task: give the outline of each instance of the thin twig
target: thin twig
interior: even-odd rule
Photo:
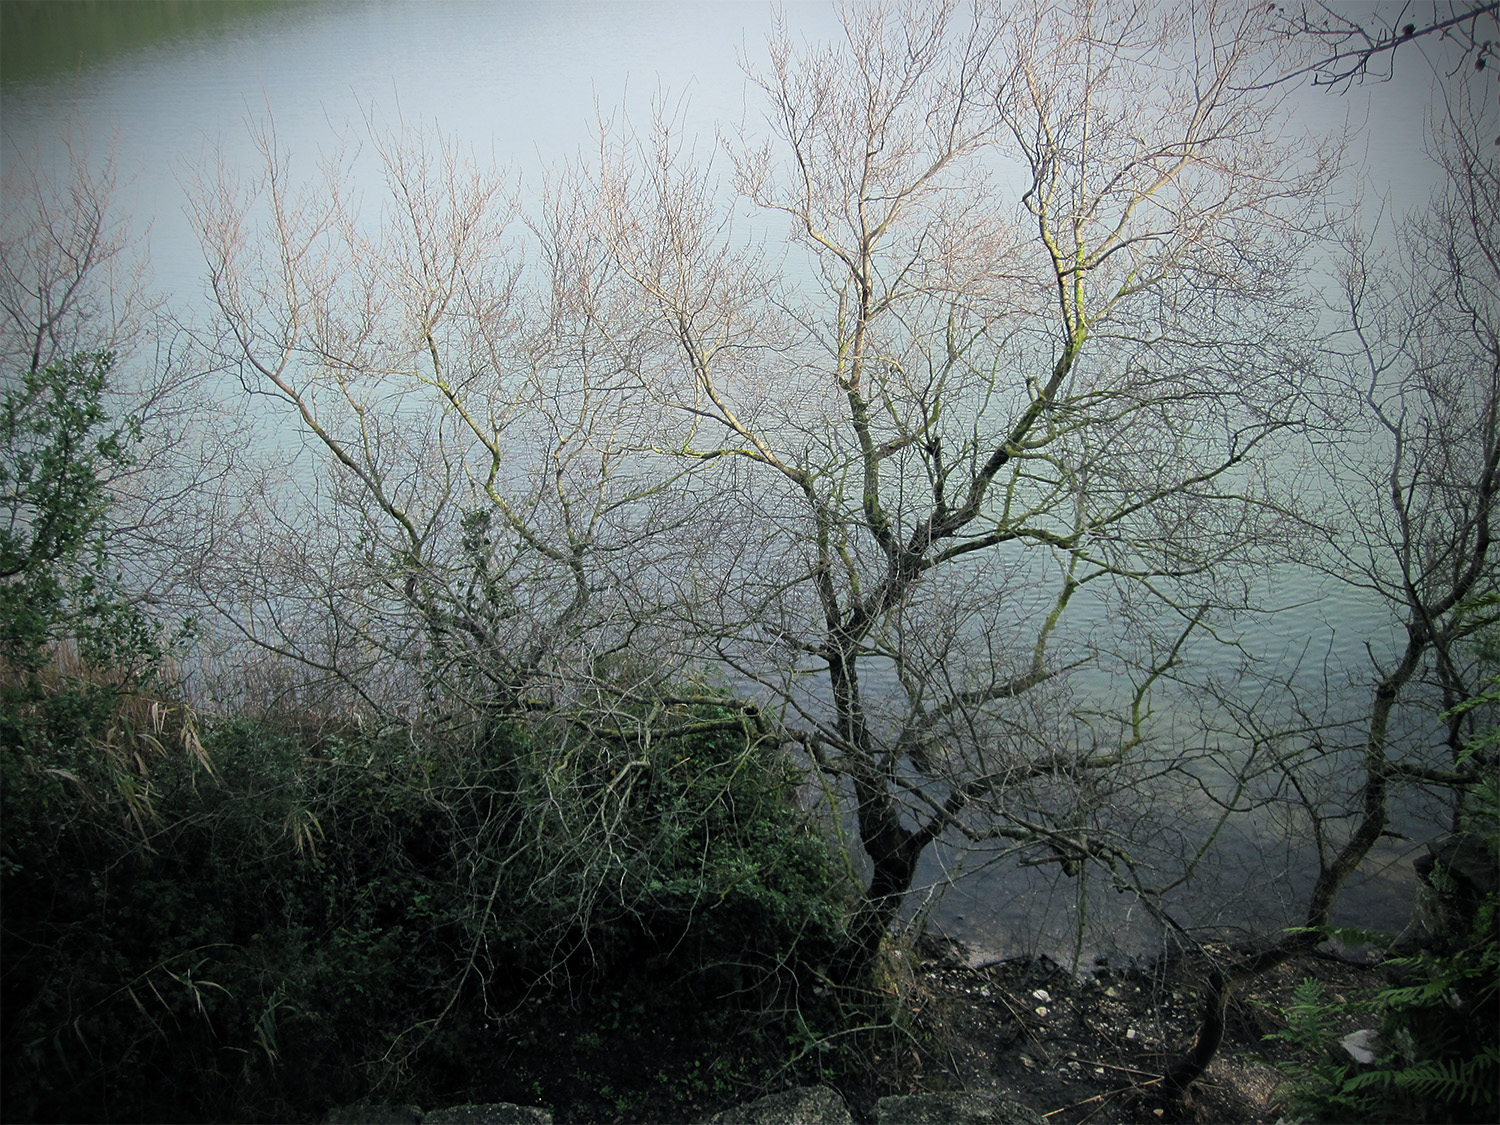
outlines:
[[[1044,1119],[1091,1103],[1112,1097],[1116,1095],[1160,1083],[1162,1078],[1156,1077],[1143,1083],[1139,1083],[1105,1092],[1041,1115]]]
[[[1007,1008],[1028,1038],[1034,1045],[1043,1062],[1049,1064],[1053,1061],[1041,1042],[1028,1026],[1017,1010],[1012,1006],[1003,993],[997,989],[995,995]]]
[[[1086,1059],[1076,1055],[1069,1055],[1064,1058],[1086,1065],[1117,1070],[1127,1073],[1148,1076],[1155,1076],[1155,1072],[1096,1061]]]

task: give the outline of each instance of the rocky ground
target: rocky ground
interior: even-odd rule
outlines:
[[[1001,961],[945,940],[928,938],[899,955],[884,980],[899,993],[898,1020],[881,1019],[835,1044],[809,1046],[820,1068],[778,1066],[774,1049],[757,1059],[754,1033],[724,1040],[680,1022],[642,1035],[640,1022],[611,1027],[600,1011],[569,1010],[539,1028],[534,1051],[513,1049],[497,1057],[493,1088],[465,1087],[466,1100],[512,1103],[499,1120],[511,1121],[518,1105],[557,1122],[699,1122],[781,1087],[820,1087],[839,1104],[839,1120],[890,1120],[890,1099],[930,1093],[993,1095],[1031,1110],[1047,1125],[1130,1123],[1275,1123],[1286,1115],[1280,1069],[1293,1048],[1265,1037],[1285,1027],[1284,1014],[1300,981],[1313,977],[1349,1009],[1335,1036],[1361,1027],[1355,1003],[1381,987],[1373,970],[1326,954],[1301,957],[1245,987],[1230,1005],[1226,1038],[1216,1061],[1185,1104],[1158,1095],[1158,1076],[1190,1044],[1197,1028],[1199,997],[1192,971],[1098,964],[1081,977],[1045,957]],[[352,1106],[326,1118],[343,1122],[448,1120],[449,1109],[423,1114],[411,1107],[385,1107],[377,1119],[369,1106]],[[970,1108],[951,1119],[973,1123],[1002,1119]]]
[[[775,1075],[741,1056],[735,1069],[710,1061],[701,1083],[693,1080],[684,1059],[713,1045],[682,1027],[661,1034],[619,1036],[596,1052],[589,1049],[596,1032],[570,1026],[551,1028],[545,1066],[530,1058],[524,1071],[549,1080],[530,1097],[512,1086],[483,1092],[487,1100],[510,1105],[465,1106],[425,1114],[413,1107],[348,1106],[326,1117],[327,1122],[524,1121],[584,1122],[823,1121],[890,1121],[894,1104],[918,1104],[909,1095],[993,1094],[921,1119],[974,1123],[1021,1120],[1028,1109],[1048,1125],[1128,1123],[1274,1123],[1286,1116],[1279,1064],[1288,1058],[1289,1045],[1265,1037],[1285,1026],[1283,1015],[1300,980],[1313,976],[1350,1009],[1337,1036],[1360,1027],[1354,1003],[1379,988],[1380,978],[1371,969],[1329,956],[1312,955],[1290,962],[1245,988],[1231,1004],[1225,1045],[1187,1103],[1168,1101],[1157,1094],[1157,1078],[1191,1041],[1197,1026],[1198,993],[1190,971],[1098,965],[1081,977],[1045,957],[1000,961],[947,941],[926,939],[902,956],[887,979],[899,992],[905,1015],[825,1054],[823,1076],[782,1071],[782,1083],[801,1090],[770,1098],[826,1096],[837,1113],[773,1110],[746,1116],[746,1107]],[[514,1077],[517,1055],[501,1071]]]
[[[929,941],[920,948],[908,1002],[929,1042],[925,1068],[912,1078],[933,1089],[950,1082],[959,1088],[1003,1091],[1057,1125],[1153,1122],[1274,1123],[1283,1115],[1277,1064],[1287,1058],[1290,1047],[1264,1037],[1286,1026],[1282,1015],[1298,982],[1311,976],[1324,982],[1330,994],[1349,1002],[1374,990],[1380,983],[1370,969],[1322,954],[1299,958],[1246,987],[1231,1004],[1228,1031],[1219,1057],[1185,1106],[1158,1098],[1155,1080],[1167,1062],[1190,1043],[1198,1024],[1196,984],[1187,973],[1101,966],[1081,981],[1047,958],[989,963],[961,946]],[[1358,1017],[1349,1015],[1339,1033],[1357,1029]]]

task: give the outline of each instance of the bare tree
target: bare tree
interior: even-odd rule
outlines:
[[[249,499],[230,541],[203,576],[204,592],[225,624],[270,661],[262,680],[287,705],[392,725],[425,755],[457,754],[456,776],[482,778],[433,813],[461,820],[469,944],[452,977],[455,1004],[467,979],[490,977],[505,955],[494,943],[497,916],[530,928],[533,948],[556,942],[550,974],[624,915],[648,927],[666,886],[652,866],[670,843],[701,831],[742,767],[769,778],[779,768],[769,727],[753,704],[734,705],[675,654],[683,605],[713,543],[702,535],[718,498],[693,492],[692,471],[655,452],[655,412],[634,372],[642,328],[618,316],[618,271],[586,195],[569,190],[565,169],[523,222],[509,174],[469,157],[450,139],[418,129],[370,124],[368,155],[387,185],[377,209],[359,209],[348,177],[354,156],[335,152],[312,181],[298,180],[269,123],[257,132],[263,163],[244,183],[222,164],[197,185],[196,215],[218,312],[217,358],[265,405],[268,424],[306,438],[276,487]],[[666,773],[692,763],[683,738],[710,734],[723,760],[693,772],[724,781],[700,800],[662,804]],[[509,771],[503,792],[481,764],[498,760]],[[411,1028],[416,1043],[433,1025]]]
[[[1077,3],[995,8],[849,6],[840,44],[799,47],[781,33],[756,84],[766,97],[769,140],[747,131],[727,145],[730,188],[663,115],[645,133],[605,126],[597,158],[553,178],[525,223],[505,177],[419,132],[370,135],[389,193],[379,215],[355,207],[345,155],[328,158],[322,184],[300,187],[268,130],[260,175],[242,186],[226,170],[201,186],[198,217],[223,330],[219,355],[252,392],[271,396],[328,456],[327,469],[294,471],[313,508],[266,506],[216,582],[224,616],[247,635],[408,716],[438,697],[479,712],[581,700],[620,738],[658,703],[652,721],[692,723],[700,697],[659,674],[714,661],[752,694],[735,720],[766,734],[764,699],[832,797],[851,802],[868,868],[848,971],[868,968],[929,847],[944,836],[990,844],[1079,877],[1092,868],[1173,924],[1165,903],[1202,866],[1223,826],[1267,807],[1269,789],[1314,767],[1287,748],[1321,722],[1311,709],[1244,703],[1196,647],[1231,637],[1257,568],[1283,557],[1306,526],[1285,470],[1300,450],[1317,366],[1305,275],[1336,153],[1285,133],[1281,45],[1250,12],[1197,6],[1135,8]],[[1337,812],[1319,808],[1307,828],[1320,848],[1320,911],[1368,850],[1367,831],[1338,835]],[[1216,702],[1195,716],[1165,708],[1195,692]]]
[[[1203,1030],[1191,1054],[1167,1076],[1168,1088],[1183,1089],[1207,1067],[1222,1035],[1224,1005],[1236,985],[1313,946],[1327,930],[1338,894],[1391,825],[1390,802],[1403,787],[1420,786],[1450,795],[1456,828],[1463,793],[1495,771],[1493,755],[1462,756],[1478,715],[1454,708],[1480,692],[1475,636],[1500,621],[1494,604],[1500,581],[1494,546],[1500,466],[1500,171],[1491,143],[1494,109],[1471,92],[1451,99],[1433,137],[1433,152],[1446,181],[1430,210],[1404,221],[1397,250],[1380,257],[1360,237],[1351,240],[1342,281],[1343,348],[1331,358],[1340,378],[1320,383],[1319,406],[1335,415],[1341,438],[1322,447],[1332,483],[1328,573],[1388,605],[1400,629],[1393,653],[1372,653],[1369,702],[1351,744],[1300,739],[1280,768],[1301,797],[1304,830],[1314,842],[1317,867],[1301,928],[1230,947],[1211,971]],[[1352,783],[1318,793],[1313,778],[1329,768]],[[1404,734],[1401,726],[1437,735]]]
[[[38,154],[16,152],[6,161],[3,263],[0,267],[0,307],[4,311],[3,362],[8,373],[37,372],[50,363],[83,352],[117,352],[139,340],[153,308],[144,283],[145,262],[127,219],[118,214],[119,173],[112,154],[94,162],[81,142],[69,138],[63,168],[49,171]]]
[[[682,422],[662,450],[717,469],[732,554],[714,598],[697,606],[694,635],[715,637],[718,657],[783,702],[787,723],[833,791],[851,794],[871,872],[855,945],[867,962],[907,891],[923,851],[945,832],[1001,840],[1070,869],[1097,860],[1124,886],[1146,890],[1101,795],[1174,756],[1150,748],[1150,692],[1206,617],[1240,602],[1232,576],[1277,540],[1284,507],[1264,472],[1297,419],[1290,390],[1306,368],[1295,281],[1332,163],[1320,149],[1296,159],[1282,143],[1279,97],[1252,90],[1277,62],[1243,12],[1054,4],[970,13],[953,5],[846,8],[844,43],[798,49],[782,34],[761,76],[773,140],[730,149],[743,198],[791,227],[781,283],[750,284],[757,262],[736,252],[709,177],[684,175],[668,129],[607,150],[599,179],[612,249],[658,333],[641,381]],[[1062,623],[1078,602],[1131,613],[1136,632],[1095,645]],[[1069,697],[1065,671],[1104,666],[1130,685],[1117,711]]]
[[[269,127],[259,134],[264,165],[257,179],[242,188],[226,170],[200,188],[198,217],[224,333],[217,349],[248,389],[289,407],[297,424],[331,457],[329,473],[312,466],[296,470],[314,507],[276,517],[297,521],[293,554],[270,566],[263,554],[288,540],[254,528],[237,561],[250,564],[216,576],[222,610],[243,633],[365,691],[378,667],[419,673],[404,689],[408,707],[435,689],[483,706],[545,688],[552,660],[587,663],[616,645],[642,615],[620,609],[650,587],[637,579],[643,552],[674,517],[663,500],[672,479],[645,476],[624,457],[643,445],[637,397],[583,311],[606,265],[597,241],[573,215],[551,213],[533,230],[540,260],[529,261],[507,175],[465,158],[454,143],[411,129],[371,130],[372,154],[391,191],[379,216],[358,211],[339,155],[329,159],[321,185],[297,185]]]

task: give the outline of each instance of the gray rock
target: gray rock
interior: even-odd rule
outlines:
[[[1044,1125],[1043,1120],[1036,1111],[1000,1096],[980,1093],[930,1093],[905,1096],[890,1096],[879,1099],[875,1108],[876,1125]]]
[[[1351,942],[1335,935],[1317,945],[1317,950],[1351,964],[1367,966],[1377,964],[1386,954],[1390,943],[1370,942]]]
[[[325,1117],[325,1125],[422,1125],[424,1117],[419,1107],[408,1105],[395,1106],[389,1105],[351,1105],[334,1108]]]
[[[429,1112],[423,1120],[422,1125],[552,1125],[552,1114],[543,1108],[502,1102],[498,1103],[461,1105]]]
[[[727,1109],[710,1119],[709,1125],[854,1125],[853,1118],[847,1106],[839,1094],[825,1087],[799,1087],[761,1098],[749,1103]]]
[[[1380,1039],[1377,1031],[1370,1029],[1361,1029],[1344,1036],[1339,1042],[1339,1046],[1348,1057],[1361,1066],[1371,1066],[1375,1064],[1380,1046]]]

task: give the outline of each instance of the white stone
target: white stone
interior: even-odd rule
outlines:
[[[1376,1061],[1379,1042],[1378,1032],[1371,1029],[1362,1029],[1351,1033],[1340,1040],[1340,1047],[1357,1063],[1364,1065],[1373,1065]]]

